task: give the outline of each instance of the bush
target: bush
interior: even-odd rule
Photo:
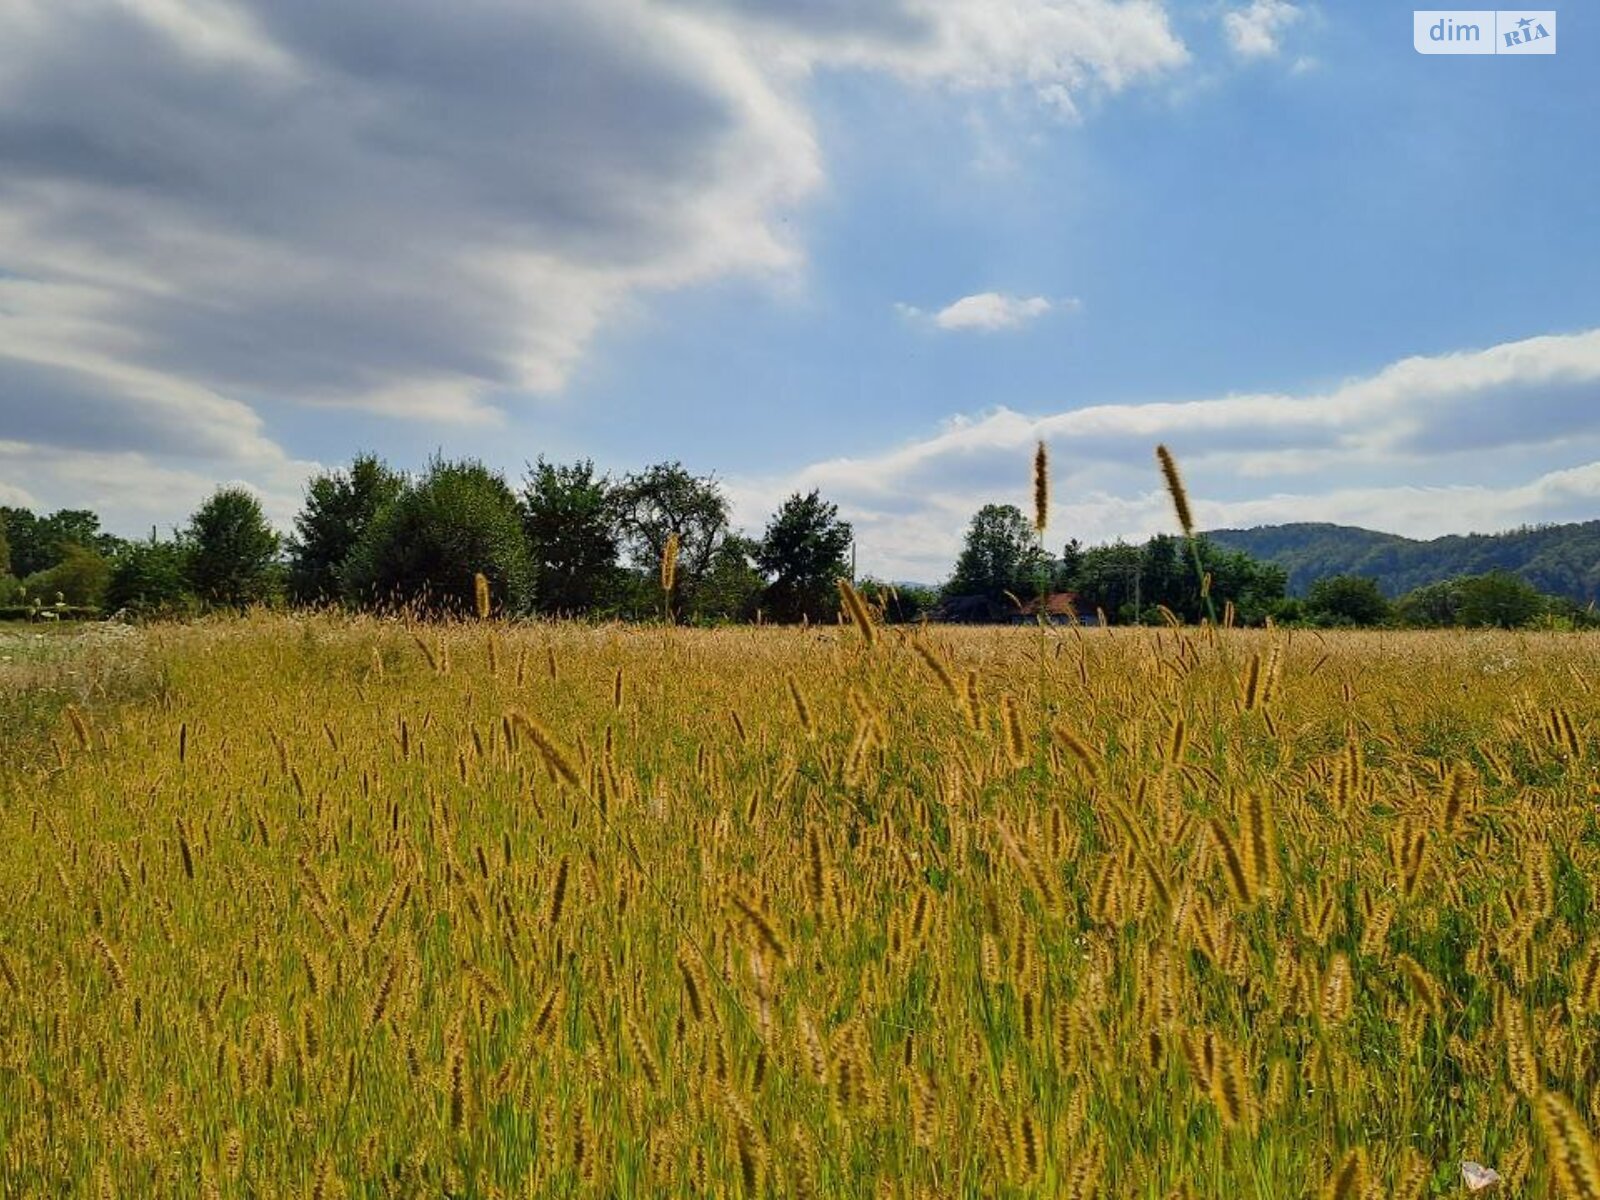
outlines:
[[[1391,607],[1373,579],[1361,576],[1339,575],[1317,580],[1308,591],[1304,610],[1317,624],[1332,625],[1368,626],[1380,624],[1390,616]]]
[[[193,516],[185,535],[187,581],[193,593],[208,605],[237,608],[274,599],[281,590],[281,574],[277,562],[279,539],[267,522],[259,501],[250,492],[238,487],[218,489]]]
[[[180,543],[151,541],[130,544],[118,556],[112,567],[105,602],[108,611],[125,610],[134,615],[150,617],[182,615],[192,612],[199,606],[186,585],[186,550]]]
[[[111,569],[106,559],[94,551],[71,543],[61,546],[61,558],[54,566],[27,577],[21,584],[29,597],[37,597],[42,605],[49,607],[59,600],[70,606],[98,608],[104,600]]]
[[[1497,571],[1460,580],[1460,606],[1457,614],[1462,624],[1477,627],[1519,628],[1530,624],[1547,611],[1544,599],[1532,585],[1510,572]]]
[[[403,478],[372,454],[357,456],[348,470],[321,473],[308,483],[305,504],[295,523],[295,532],[288,543],[289,561],[288,583],[291,600],[301,604],[323,603],[337,598],[342,567],[377,513],[399,495],[404,485]]]
[[[470,613],[474,606],[474,575],[481,571],[489,580],[492,602],[499,609],[515,613],[527,612],[532,602],[533,567],[516,499],[502,477],[479,463],[435,460],[425,476],[377,514],[347,560],[343,574],[346,596],[352,603],[387,606],[413,606],[431,613]]]

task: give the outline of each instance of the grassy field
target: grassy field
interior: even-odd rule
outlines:
[[[1600,640],[1548,635],[985,630],[805,630],[451,626],[268,617],[13,649],[0,685],[29,720],[0,773],[0,1189],[5,1196],[761,1196],[1376,1197],[1460,1194],[1463,1158],[1495,1166],[1511,1195],[1600,1197],[1588,1130],[1600,1116],[1600,867],[1595,732]]]

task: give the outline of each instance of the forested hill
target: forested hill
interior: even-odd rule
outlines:
[[[1290,594],[1303,595],[1316,578],[1350,573],[1375,578],[1384,593],[1394,598],[1417,587],[1458,576],[1505,570],[1521,576],[1541,592],[1564,596],[1586,604],[1600,596],[1600,525],[1600,521],[1522,528],[1498,534],[1455,535],[1423,541],[1361,528],[1324,523],[1300,523],[1210,532],[1206,536],[1218,544],[1276,564],[1288,570]]]

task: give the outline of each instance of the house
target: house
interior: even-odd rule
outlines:
[[[1020,609],[1013,608],[1008,619],[1014,624],[1032,624],[1038,622],[1042,614],[1045,621],[1051,624],[1065,624],[1098,625],[1098,618],[1095,610],[1084,611],[1085,606],[1077,593],[1063,591],[1025,601]]]
[[[1022,602],[1021,607],[1009,597],[997,600],[981,595],[950,596],[928,615],[932,621],[977,624],[1032,624],[1038,621],[1042,602],[1037,598]],[[1053,624],[1069,624],[1075,620],[1084,625],[1099,624],[1095,611],[1082,612],[1078,607],[1079,596],[1071,592],[1057,592],[1043,599],[1042,607],[1048,621]]]
[[[983,594],[948,597],[928,614],[931,620],[942,622],[977,624],[1004,622],[1015,609],[1009,601],[996,601]]]

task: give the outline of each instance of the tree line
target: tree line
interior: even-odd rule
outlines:
[[[1305,595],[1317,580],[1339,574],[1374,578],[1384,595],[1396,599],[1430,584],[1461,577],[1483,576],[1502,571],[1512,572],[1543,593],[1571,598],[1584,605],[1600,596],[1600,521],[1517,527],[1493,534],[1451,535],[1423,541],[1356,527],[1309,523],[1214,531],[1210,536],[1219,543],[1277,563],[1288,571],[1290,594]]]
[[[436,458],[419,474],[400,473],[374,455],[359,455],[349,465],[313,476],[288,537],[279,537],[250,491],[221,487],[172,535],[129,541],[110,536],[88,509],[36,515],[24,508],[0,508],[0,616],[19,617],[45,608],[68,615],[108,612],[176,616],[259,604],[409,609],[436,614],[471,612],[477,574],[488,580],[493,608],[504,615],[730,622],[831,622],[837,613],[836,579],[853,576],[853,529],[817,491],[789,495],[755,537],[732,528],[730,500],[719,481],[669,461],[613,478],[588,461],[531,463],[516,486],[478,461]],[[1303,598],[1289,596],[1287,570],[1199,535],[1086,547],[1073,539],[1054,552],[1016,505],[988,504],[972,517],[951,575],[940,588],[862,580],[859,589],[891,620],[950,617],[1003,621],[1039,594],[1068,593],[1076,613],[1111,623],[1198,622],[1207,611],[1196,567],[1218,612],[1227,607],[1236,623],[1328,626],[1591,625],[1595,614],[1563,599],[1544,596],[1516,577],[1499,571],[1431,584],[1390,602],[1371,578],[1341,574],[1316,580]]]
[[[69,509],[42,517],[20,508],[0,509],[0,611],[15,616],[41,606],[165,616],[273,604],[398,608],[440,614],[472,611],[476,575],[486,576],[495,610],[508,615],[644,618],[670,613],[676,620],[831,620],[837,602],[836,579],[851,575],[852,528],[817,491],[789,496],[755,538],[731,527],[729,498],[719,482],[669,461],[617,478],[601,474],[588,459],[562,465],[539,458],[516,487],[479,461],[435,459],[417,476],[396,471],[374,455],[360,455],[345,467],[313,476],[288,537],[274,531],[255,496],[243,488],[221,487],[172,536],[126,541],[102,533],[95,513]],[[660,566],[670,542],[676,559],[670,588],[663,594]]]

